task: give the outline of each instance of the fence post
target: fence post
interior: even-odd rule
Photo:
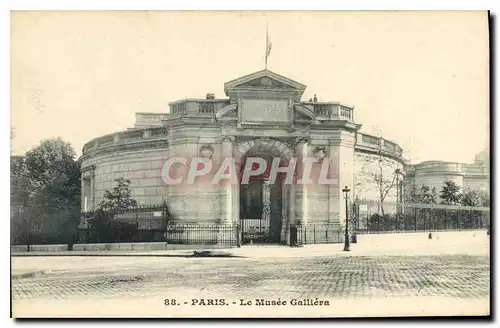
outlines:
[[[236,223],[236,239],[237,247],[241,247],[241,243],[240,238],[241,238],[240,233],[240,224],[238,223]]]
[[[316,226],[314,223],[313,228],[313,243],[316,244],[316,238],[315,240],[316,236]]]
[[[414,215],[415,219],[414,222],[414,228],[416,233],[417,229],[417,211],[416,207],[412,209],[414,210]]]
[[[28,243],[27,248],[27,252],[30,252],[31,236],[31,216],[28,212],[28,232],[27,245]]]
[[[448,221],[446,215],[444,215],[444,230],[447,231],[448,230],[447,223]]]
[[[304,227],[303,230],[304,228],[303,232],[304,230],[303,244],[306,245],[307,245],[307,225],[302,226]]]

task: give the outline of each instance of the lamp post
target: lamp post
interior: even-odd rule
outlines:
[[[350,189],[346,185],[345,188],[341,191],[344,193],[345,199],[346,212],[345,213],[346,217],[345,222],[345,233],[344,250],[342,251],[350,251],[349,229],[349,217],[348,204],[348,200]]]
[[[403,179],[405,178],[405,172],[398,168],[398,169],[395,170],[396,180],[396,193],[397,191],[396,200],[396,218],[397,222],[396,231],[397,229],[398,231],[400,222],[399,223],[400,213],[403,213],[402,203],[403,197],[403,192],[401,187],[403,183]]]

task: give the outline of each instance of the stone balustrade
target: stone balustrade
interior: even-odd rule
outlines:
[[[226,106],[230,103],[229,99],[186,99],[170,103],[170,116],[181,116],[185,115],[194,116],[212,116],[219,110]]]
[[[381,152],[384,154],[388,154],[400,158],[402,157],[402,153],[403,151],[401,147],[395,143],[382,138],[362,133],[357,133],[356,142],[356,147],[359,149],[371,150],[375,152]]]
[[[85,144],[82,150],[82,154],[84,155],[91,151],[95,150],[114,146],[119,145],[128,144],[146,141],[152,141],[156,139],[162,139],[168,136],[168,129],[165,127],[150,127],[152,128],[140,129],[133,129],[116,133],[98,138],[92,140]]]
[[[312,103],[310,102],[306,102],[301,104],[307,107],[312,107],[313,110],[316,116],[323,118],[326,118],[334,120],[343,120],[354,121],[354,108],[353,108],[336,103],[316,102]]]
[[[147,113],[141,112],[143,113],[136,113],[135,127],[148,126],[162,126],[162,121],[168,118],[170,114],[166,113]]]

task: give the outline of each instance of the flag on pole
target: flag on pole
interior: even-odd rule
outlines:
[[[267,61],[271,51],[272,47],[272,43],[269,37],[268,28],[267,23],[266,25],[266,48],[265,65],[266,70],[267,68]]]

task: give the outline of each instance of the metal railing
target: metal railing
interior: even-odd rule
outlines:
[[[402,232],[421,231],[435,231],[484,229],[488,229],[490,225],[490,209],[486,207],[454,206],[450,205],[430,204],[396,204],[394,203],[384,204],[385,212],[382,214],[379,202],[371,202],[369,203],[356,203],[354,211],[356,233]]]
[[[296,225],[291,228],[292,233],[296,229],[297,234],[296,239],[297,245],[316,244],[344,243],[344,228],[337,224],[305,224],[303,225]],[[291,244],[293,244],[295,236],[291,239]]]

